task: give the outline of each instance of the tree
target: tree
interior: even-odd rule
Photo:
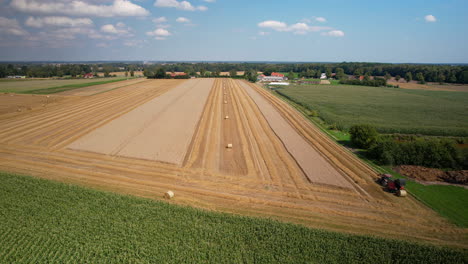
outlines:
[[[125,77],[128,77],[128,71],[125,71]]]
[[[384,77],[386,81],[390,80],[392,76],[387,72],[386,73]]]
[[[332,76],[332,70],[329,68],[326,69],[326,74],[327,78],[331,78]]]
[[[104,73],[104,77],[110,77],[110,73],[109,70],[105,70]]]
[[[354,76],[358,77],[362,75],[363,75],[363,70],[359,68],[354,71]]]
[[[229,73],[231,77],[236,77],[237,75],[237,71],[234,69],[232,69]]]
[[[425,82],[424,75],[420,72],[419,71],[416,75],[416,79],[420,84],[424,84]]]
[[[292,80],[296,77],[295,76],[294,72],[290,71],[288,75],[288,79],[291,80]]]
[[[244,76],[245,79],[251,82],[256,82],[257,78],[257,71],[255,70],[247,70],[249,71],[245,71]]]
[[[368,73],[367,72],[364,76],[364,81],[370,81],[370,74]]]
[[[130,72],[130,76],[133,77],[134,77],[134,72],[133,68]]]
[[[343,69],[341,68],[337,68],[336,71],[336,78],[340,80],[345,78],[345,74]]]
[[[408,81],[408,83],[412,81],[413,77],[411,72],[407,72],[405,75],[405,79],[407,83]]]
[[[166,78],[166,72],[164,68],[160,67],[156,70],[156,71],[154,75],[154,78],[158,79],[162,79]]]
[[[357,147],[367,149],[371,148],[377,141],[379,135],[375,128],[373,126],[365,124],[361,124],[363,125],[355,125],[350,128],[351,140],[353,144]]]
[[[199,72],[200,72],[200,76],[204,77],[206,73],[206,69],[202,68],[201,68]]]
[[[271,76],[272,72],[275,72],[275,70],[272,66],[268,66],[263,72],[264,75],[267,76]]]
[[[396,75],[395,78],[395,79],[398,83],[401,78],[401,76],[400,75]]]

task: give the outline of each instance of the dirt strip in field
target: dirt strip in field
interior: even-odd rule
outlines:
[[[60,93],[55,94],[57,95],[70,96],[88,96],[108,91],[118,88],[131,85],[145,81],[147,81],[148,80],[143,78],[139,78],[137,79],[133,79],[120,81],[106,84],[103,84],[85,87],[62,92]]]
[[[199,79],[188,81],[126,114],[99,128],[68,146],[72,149],[88,151],[112,155],[117,155],[151,160],[155,160],[182,165],[186,153],[209,93],[213,85],[213,80],[205,79]]]
[[[344,178],[342,174],[330,165],[328,161],[324,159],[322,155],[315,150],[303,137],[296,132],[293,128],[269,102],[251,87],[244,82],[240,82],[241,85],[255,102],[258,106],[270,125],[277,135],[282,141],[287,149],[295,159],[303,170],[311,182],[338,186],[351,188],[352,186],[349,181]]]

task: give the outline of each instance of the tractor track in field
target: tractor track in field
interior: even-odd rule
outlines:
[[[161,199],[164,192],[170,189],[176,193],[175,203],[214,210],[257,216],[264,216],[320,228],[353,233],[423,241],[466,248],[467,230],[455,227],[411,197],[400,199],[382,191],[373,181],[376,173],[346,150],[339,146],[311,124],[299,113],[284,102],[258,86],[229,79],[216,79],[209,93],[186,154],[181,165],[142,159],[68,149],[68,145],[75,141],[176,87],[185,81],[161,80],[145,81],[88,97],[82,97],[33,112],[8,118],[0,119],[0,170],[20,173],[107,190],[157,199]],[[268,101],[294,129],[302,137],[342,175],[352,183],[352,188],[314,183],[313,177],[308,177],[299,163],[276,132],[260,106],[251,96],[247,89],[252,89]],[[233,148],[227,149],[226,144],[233,144]]]

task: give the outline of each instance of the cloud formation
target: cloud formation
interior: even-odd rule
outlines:
[[[126,26],[124,23],[120,22],[115,25],[115,26],[111,24],[107,24],[102,26],[100,30],[101,30],[101,32],[109,34],[114,35],[129,37],[133,35],[130,31],[131,31],[131,28],[127,27]]]
[[[167,18],[163,16],[163,17],[154,18],[152,21],[155,23],[163,23],[167,22]]]
[[[149,11],[142,7],[133,3],[128,0],[114,0],[113,5],[97,5],[88,3],[80,0],[76,0],[64,2],[52,2],[49,0],[45,1],[31,0],[12,0],[10,6],[15,10],[27,13],[38,14],[60,14],[74,16],[85,16],[108,17],[114,17],[145,16],[149,15]]]
[[[323,23],[327,21],[324,17],[317,17],[316,16],[315,21]]]
[[[51,27],[67,27],[88,26],[93,26],[93,21],[88,18],[77,18],[75,19],[67,17],[61,16],[47,16],[45,17],[28,17],[24,24],[27,26],[36,28]]]
[[[19,36],[24,36],[28,35],[28,32],[26,31],[21,27],[16,19],[9,19],[4,17],[0,17],[0,35],[4,35],[4,34],[8,35]]]
[[[176,20],[176,22],[183,23],[190,23],[190,20],[184,17],[178,17]]]
[[[158,28],[153,31],[147,32],[146,31],[146,35],[153,37],[158,40],[165,40],[167,37],[173,35],[167,30],[162,28]]]
[[[329,27],[317,26],[311,26],[306,23],[301,22],[291,25],[290,26],[283,22],[273,20],[269,20],[267,21],[259,22],[258,27],[263,28],[267,28],[272,29],[279,32],[292,32],[295,34],[306,34],[309,32],[315,32],[333,29]]]
[[[326,36],[337,37],[344,37],[345,33],[343,31],[339,30],[333,30],[328,32],[324,32],[320,35]]]
[[[190,2],[186,1],[169,0],[157,0],[154,4],[154,6],[158,7],[171,8],[175,8],[180,10],[189,11],[206,11],[208,8],[204,6],[193,6]]]
[[[426,22],[436,22],[437,20],[435,16],[431,15],[426,15],[424,18]]]

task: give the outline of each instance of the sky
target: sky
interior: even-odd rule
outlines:
[[[152,0],[0,0],[0,61],[225,61],[273,61],[336,62],[349,61],[407,63],[468,63],[468,0],[336,0],[332,1],[306,0]]]

